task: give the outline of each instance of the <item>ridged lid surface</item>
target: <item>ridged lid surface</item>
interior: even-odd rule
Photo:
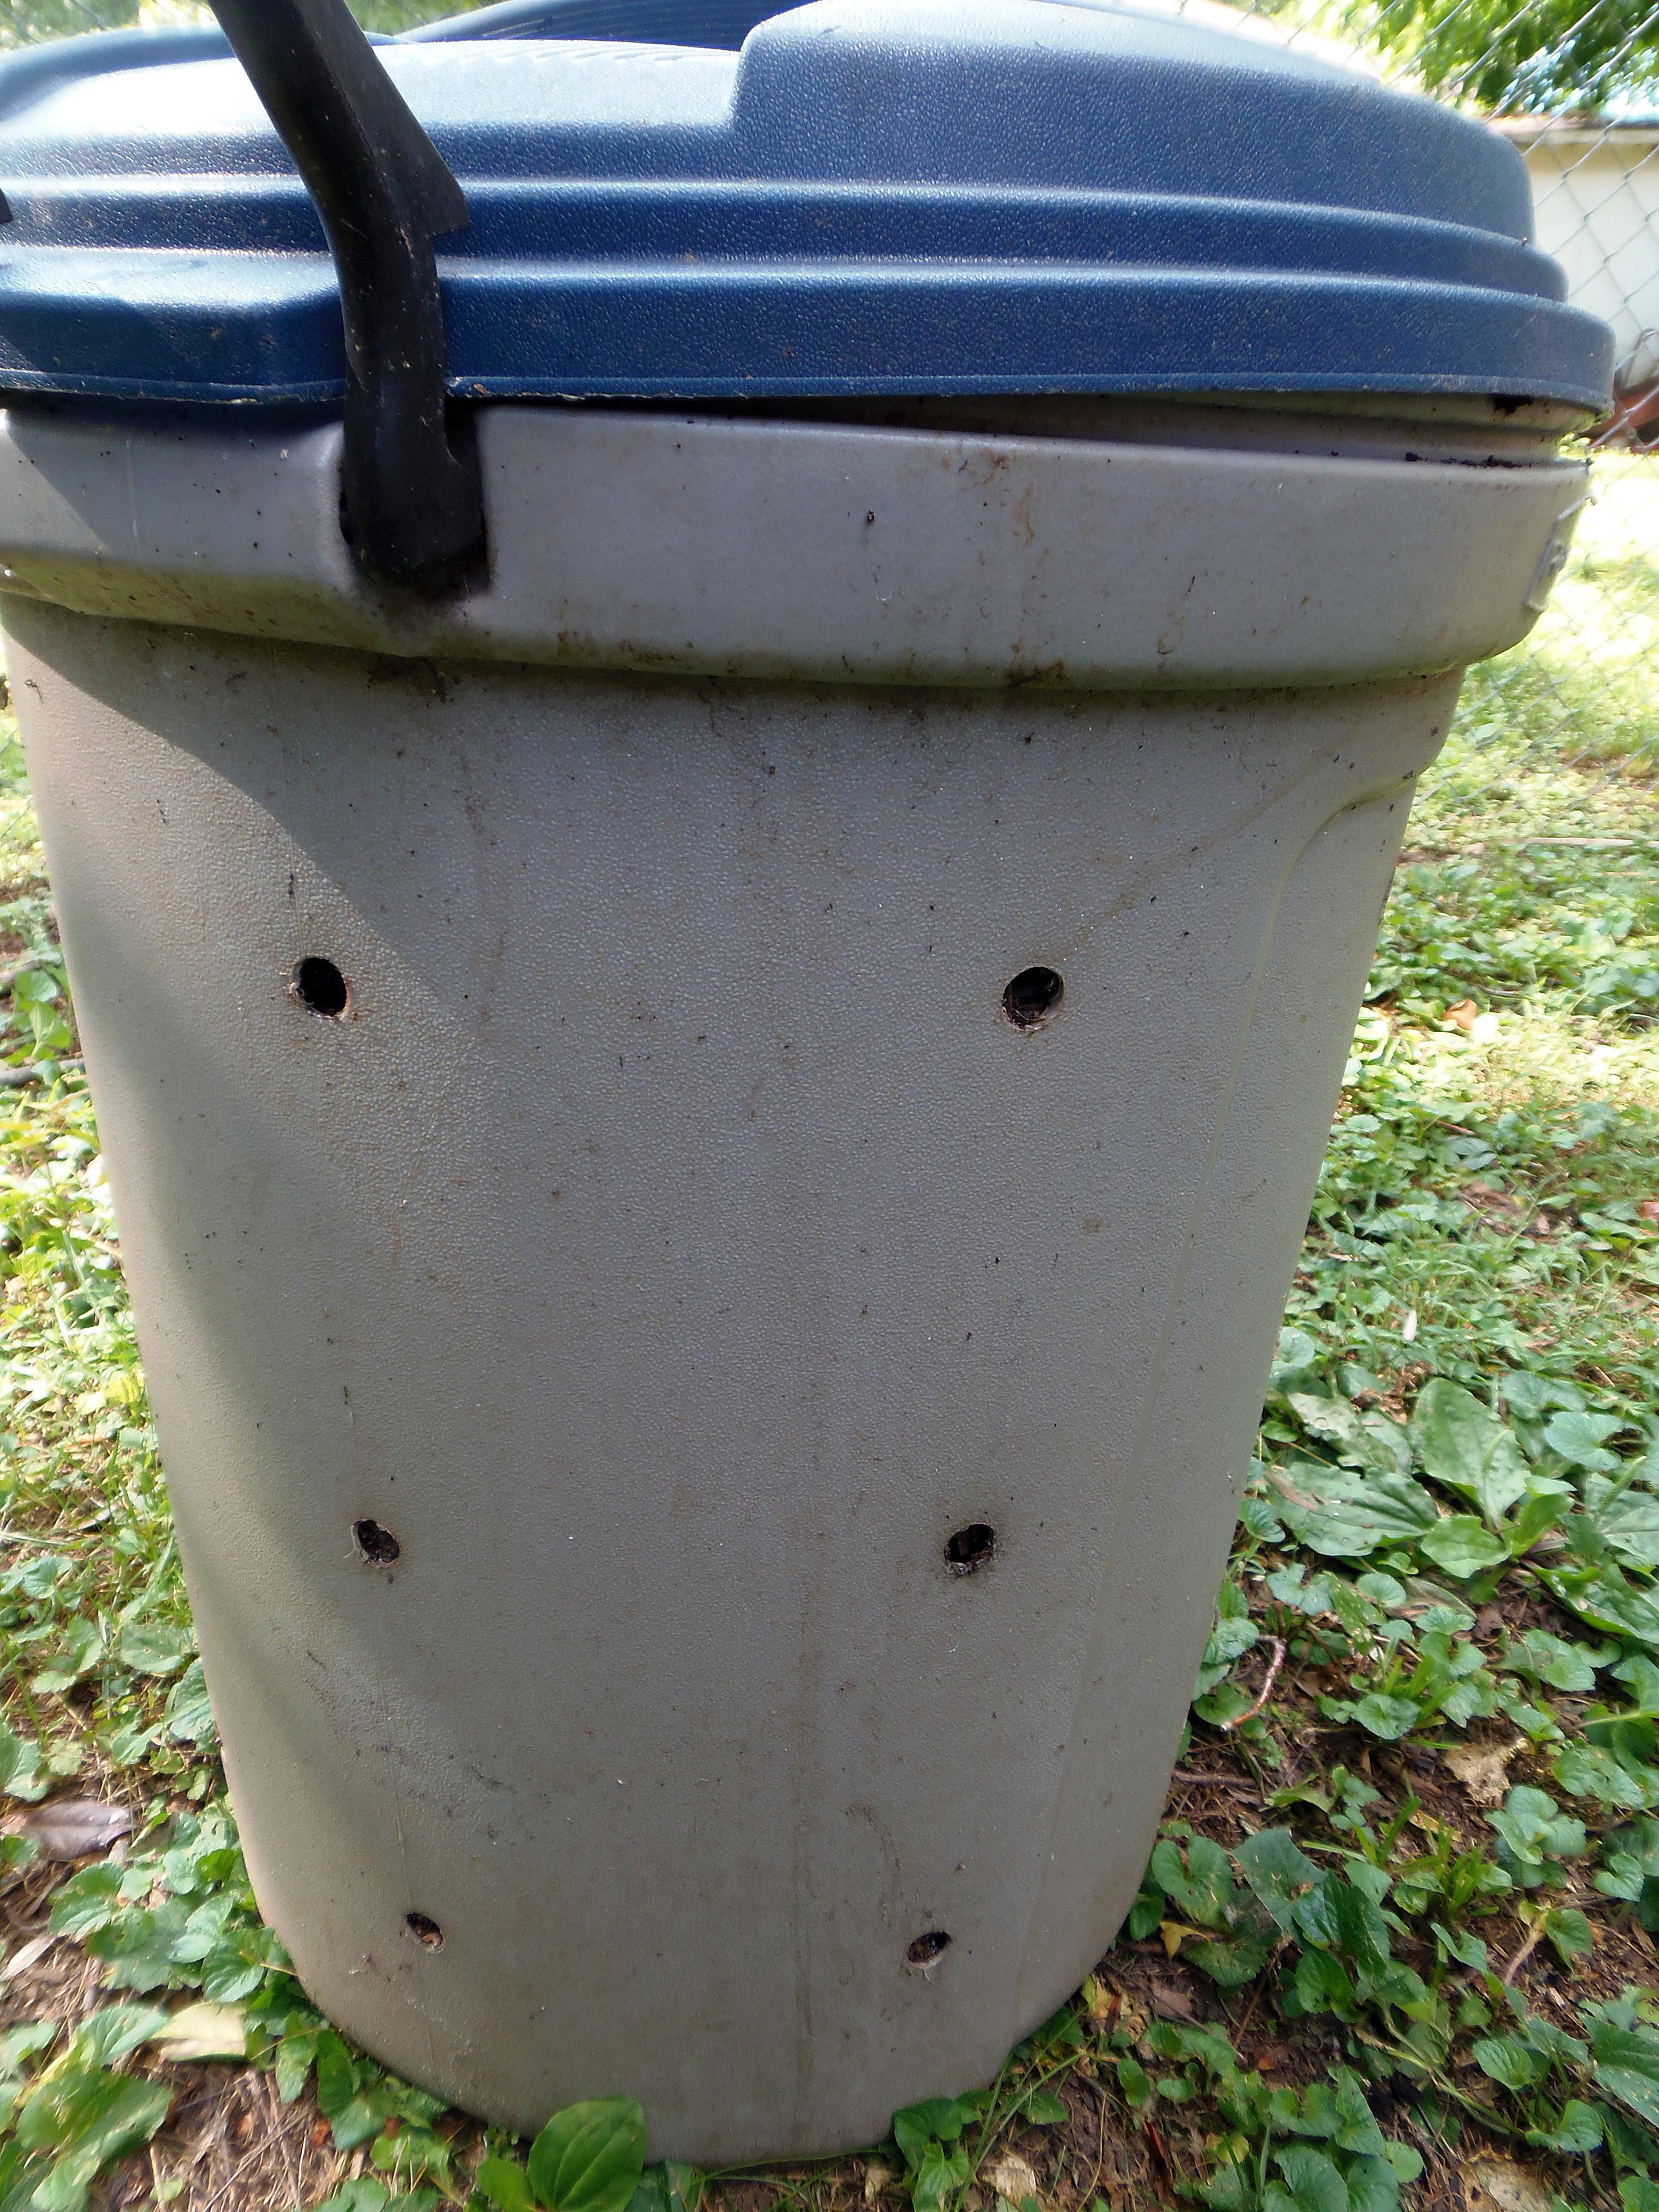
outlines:
[[[451,384],[462,394],[735,397],[980,391],[1469,392],[1606,404],[1613,345],[1601,322],[1566,306],[1558,264],[1532,249],[1529,183],[1516,150],[1477,121],[1284,48],[1156,15],[1031,0],[825,0],[759,24],[740,52],[547,40],[453,40],[383,45],[380,55],[466,189],[471,227],[441,242]],[[89,74],[0,82],[0,182],[15,220],[0,237],[0,387],[172,400],[335,401],[345,363],[335,279],[313,207],[236,62],[206,58],[159,65],[129,36],[130,65]]]

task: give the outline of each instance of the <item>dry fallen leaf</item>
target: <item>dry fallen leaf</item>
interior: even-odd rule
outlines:
[[[878,2161],[870,2160],[865,2166],[863,2193],[865,2204],[873,2204],[896,2179],[893,2171]]]
[[[4,1981],[28,1970],[42,1958],[58,1938],[49,1930],[33,1937],[25,1943],[0,1966],[0,1981]]]
[[[131,1832],[132,1818],[126,1808],[86,1797],[62,1798],[27,1808],[6,1823],[9,1832],[29,1837],[48,1861],[70,1862],[106,1849],[112,1843]]]
[[[1648,1198],[1638,1201],[1636,1209],[1638,1218],[1651,1224],[1659,1224],[1659,1198]]]
[[[1552,2192],[1543,2182],[1510,2159],[1489,2154],[1469,2161],[1462,2171],[1467,2212],[1551,2212]]]
[[[220,2059],[246,2059],[246,2033],[242,2008],[203,2001],[183,2006],[151,2039],[161,2057],[173,2063]]]
[[[1202,1940],[1206,1931],[1170,1918],[1159,1923],[1158,1932],[1168,1958],[1173,1960],[1177,1956],[1183,1942],[1188,1939]]]
[[[1507,1765],[1524,1747],[1524,1739],[1517,1738],[1510,1744],[1494,1747],[1459,1746],[1443,1753],[1445,1764],[1477,1804],[1495,1807],[1503,1802],[1508,1789]]]
[[[986,2172],[986,2178],[1001,2197],[1016,2206],[1022,2204],[1026,2199],[1040,2197],[1036,2171],[1029,2161],[1014,2153],[1008,2152],[1002,2154]]]
[[[1178,1988],[1163,1984],[1153,1984],[1152,1992],[1153,2011],[1161,2018],[1192,2022],[1195,2018],[1192,1999],[1185,1991]]]
[[[1098,2026],[1115,2022],[1122,2002],[1121,1992],[1091,1974],[1084,1983],[1081,1994],[1088,2017]]]

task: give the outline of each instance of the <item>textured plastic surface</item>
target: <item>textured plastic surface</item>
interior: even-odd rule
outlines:
[[[491,396],[1170,389],[1471,391],[1606,404],[1612,343],[1602,325],[1565,305],[1559,269],[1528,247],[1530,199],[1520,156],[1479,123],[1283,50],[1160,18],[1022,1],[825,0],[759,25],[738,57],[708,50],[532,40],[397,43],[381,49],[387,67],[466,188],[472,226],[446,246],[441,264],[453,390]],[[65,82],[10,112],[0,134],[0,183],[17,216],[0,262],[0,385],[132,397],[333,402],[343,384],[339,306],[314,213],[234,63],[203,63]]]
[[[162,28],[94,33],[49,42],[0,55],[0,121],[57,92],[101,75],[224,57],[230,50],[222,33],[213,27],[172,26]]]
[[[715,2164],[877,2141],[896,2106],[980,2083],[1098,1959],[1134,1893],[1166,1788],[1255,1437],[1263,1381],[1412,789],[1452,712],[1457,671],[1352,682],[1523,628],[1583,477],[1521,439],[1425,414],[1415,464],[1389,457],[1401,427],[1357,410],[1345,455],[1332,421],[1175,409],[1123,419],[1142,443],[506,410],[482,422],[497,630],[540,657],[484,660],[488,635],[400,634],[338,548],[328,450],[105,436],[14,421],[0,470],[8,647],[207,1676],[257,1893],[320,2004],[399,2072],[521,2129],[577,2096],[636,2094],[659,2154]],[[350,994],[343,1019],[310,1012],[289,986],[307,958],[335,962]],[[1047,1020],[1016,1027],[1004,989],[1034,963],[1064,980]],[[647,638],[715,659],[721,678],[645,673]],[[190,609],[264,623],[252,638],[124,617]],[[951,1537],[984,1524],[995,1540],[976,1573],[952,1572]],[[42,593],[109,592],[110,617],[20,595],[21,574]],[[1249,690],[1276,653],[1326,688]],[[288,641],[326,617],[378,651]],[[1018,662],[1036,647],[1117,690]],[[633,672],[557,664],[630,648]]]
[[[400,35],[408,43],[517,38],[530,36],[719,47],[736,51],[756,24],[785,10],[763,0],[495,0],[495,4],[423,25]],[[1083,0],[1085,5],[1104,4],[1104,0]]]
[[[1549,460],[1549,438],[1506,424],[1349,422],[1168,405],[1148,414],[1103,401],[1086,410],[1096,436],[993,435],[504,405],[481,410],[477,431],[493,565],[486,587],[441,606],[379,593],[360,576],[337,531],[340,431],[101,422],[15,409],[0,427],[0,538],[9,582],[82,610],[334,645],[665,672],[1042,689],[1336,684],[1462,664],[1508,647],[1533,624],[1585,493],[1583,465]]]
[[[368,658],[94,619],[9,600],[13,671],[198,1633],[254,1886],[309,1990],[370,2051],[450,2099],[527,2130],[573,2097],[631,2092],[645,2102],[653,2150],[714,2164],[875,2142],[897,2105],[980,2083],[1097,1961],[1138,1886],[1212,1611],[1273,1344],[1410,793],[1450,714],[1455,676],[1350,690],[1155,699],[716,685]],[[1034,961],[1064,975],[1059,1012],[1023,1034],[1002,1013],[1005,984]],[[337,962],[353,994],[349,1019],[319,1019],[284,988],[305,956]],[[946,1542],[972,1523],[996,1530],[991,1564],[954,1577]],[[402,1547],[386,1569],[353,1548],[366,1518]],[[906,1952],[930,1934],[952,1939],[925,1976]]]

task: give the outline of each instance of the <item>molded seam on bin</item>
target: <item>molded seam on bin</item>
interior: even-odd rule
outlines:
[[[1273,890],[1241,1020],[1229,1058],[1222,1094],[1183,1234],[1182,1255],[1172,1274],[1149,1371],[1139,1418],[1102,1551],[1103,1568],[1083,1664],[1079,1669],[1067,1723],[1066,1751],[1054,1789],[1020,1953],[1021,1984],[1031,1949],[1031,1931],[1043,1906],[1048,1870],[1054,1861],[1054,1833],[1064,1809],[1065,1780],[1073,1759],[1077,1711],[1089,1684],[1099,1671],[1099,1651],[1108,1598],[1117,1577],[1124,1522],[1144,1481],[1146,1450],[1162,1389],[1164,1372],[1188,1274],[1199,1248],[1200,1231],[1252,1038],[1258,1002],[1272,964],[1279,913],[1290,884],[1310,851],[1337,821],[1400,792],[1412,793],[1420,770],[1344,799],[1312,827],[1287,860]],[[1327,763],[1323,754],[1262,800],[1182,857],[1200,856],[1253,824],[1274,804]],[[1006,2031],[1012,2044],[1045,2014],[1042,2004],[1028,2021],[1030,2006],[1021,1986],[1017,1986],[1017,2009]],[[1125,902],[1120,900],[1103,912],[1080,933],[1079,943]]]
[[[1121,892],[1082,924],[1072,938],[1056,949],[1053,958],[1058,967],[1085,949],[1097,930],[1137,902],[1145,891],[1191,861],[1200,860],[1252,827],[1328,764],[1322,753],[1281,779],[1255,802],[1206,837],[1147,863]],[[1288,872],[1276,892],[1267,928],[1272,929]],[[1329,819],[1370,800],[1367,799],[1346,801]],[[1310,835],[1310,843],[1329,824],[1323,823]],[[1253,984],[1247,1023],[1255,1003]],[[1291,872],[1300,859],[1299,852],[1291,864]],[[1387,796],[1386,790],[1371,796]],[[1207,1155],[1205,1173],[1210,1172]]]
[[[405,1914],[415,1909],[414,1892],[410,1874],[402,1804],[402,1790],[398,1771],[398,1759],[395,1751],[390,1692],[383,1681],[380,1686],[382,1727],[386,1747],[382,1757],[391,1790],[400,1869],[402,1873]],[[421,2018],[434,2079],[438,2072],[428,2007],[418,2002],[415,2006]]]

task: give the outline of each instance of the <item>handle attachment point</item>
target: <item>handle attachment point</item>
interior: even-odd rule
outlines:
[[[484,507],[475,456],[457,453],[448,432],[445,334],[434,240],[466,227],[470,216],[462,188],[396,87],[343,0],[210,0],[216,15],[316,203],[338,273],[349,365],[344,421],[343,523],[358,564],[372,579],[437,594],[460,589],[484,552]]]

